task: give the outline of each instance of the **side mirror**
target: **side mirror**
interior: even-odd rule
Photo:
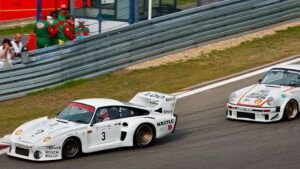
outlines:
[[[261,83],[262,81],[262,79],[259,79],[258,82]]]
[[[61,112],[58,112],[57,115],[58,116]]]

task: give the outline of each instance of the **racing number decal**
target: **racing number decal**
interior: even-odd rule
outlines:
[[[102,132],[102,140],[103,142],[106,138],[105,137],[105,132]]]
[[[165,97],[166,96],[155,94],[157,93],[146,93],[145,96],[151,97],[159,99],[164,99]]]

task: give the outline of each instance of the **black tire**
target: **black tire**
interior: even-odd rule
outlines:
[[[293,120],[297,117],[299,112],[298,108],[298,104],[296,100],[290,100],[286,105],[286,106],[284,110],[284,119],[287,120]]]
[[[62,154],[63,158],[68,159],[75,158],[79,156],[80,156],[81,152],[81,145],[79,140],[75,138],[69,138],[65,140],[62,148]]]
[[[134,136],[134,145],[137,147],[141,147],[139,148],[150,146],[153,142],[155,139],[155,129],[149,124],[141,124],[136,130]]]

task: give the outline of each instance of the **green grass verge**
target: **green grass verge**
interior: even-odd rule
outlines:
[[[180,0],[178,1],[177,2],[178,7],[179,6],[184,5],[191,3],[194,3],[198,1],[196,0]]]
[[[47,116],[53,117],[60,111],[70,102],[77,99],[90,98],[110,98],[123,101],[127,101],[138,92],[142,91],[151,90],[169,93],[176,92],[185,87],[189,86],[235,73],[291,56],[300,53],[300,26],[296,26],[283,31],[280,31],[273,35],[266,36],[263,38],[244,42],[238,46],[218,51],[214,51],[208,54],[201,54],[196,58],[190,60],[167,64],[162,66],[128,72],[124,70],[108,74],[85,80],[72,81],[58,87],[51,89],[47,89],[37,92],[25,97],[8,101],[0,102],[0,135],[12,132],[16,127],[25,122],[38,117]]]
[[[33,30],[34,24],[29,24],[23,27],[18,26],[14,28],[10,29],[0,30],[0,36],[7,35],[15,35],[16,33],[27,34],[32,34],[33,32]]]

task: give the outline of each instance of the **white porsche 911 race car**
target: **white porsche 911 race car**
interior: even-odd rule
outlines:
[[[78,156],[82,153],[87,153],[109,149],[120,147],[132,146],[143,147],[150,145],[155,139],[160,138],[174,132],[177,120],[177,116],[173,114],[177,97],[157,92],[140,92],[128,103],[120,102],[115,100],[107,99],[90,99],[78,100],[71,103],[61,112],[57,116],[56,118],[50,119],[46,117],[40,118],[26,123],[17,128],[10,136],[10,149],[7,154],[10,156],[37,161],[41,161],[56,160],[64,158],[73,158]]]
[[[227,105],[226,118],[231,119],[264,122],[269,122],[278,121],[282,119],[292,120],[296,118],[298,114],[299,110],[300,96],[300,65],[288,65],[284,66],[276,67],[270,70],[262,80],[259,80],[259,84],[252,85],[241,89],[232,93],[229,98],[229,102]]]

